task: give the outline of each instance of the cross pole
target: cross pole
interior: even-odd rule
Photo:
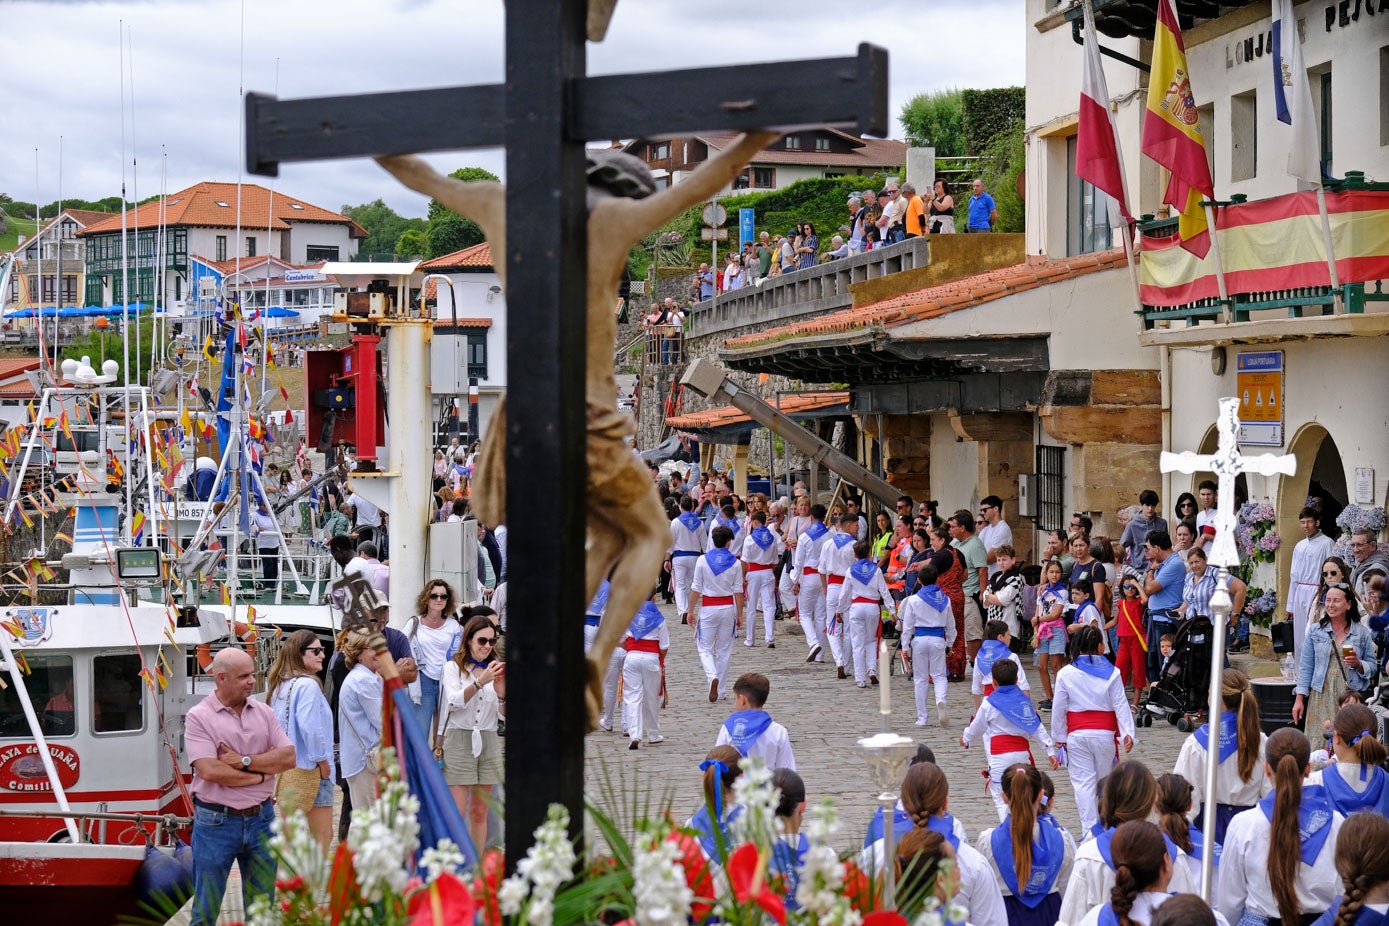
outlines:
[[[523,857],[551,802],[568,807],[573,836],[582,831],[583,807],[584,659],[580,621],[584,572],[586,222],[585,141],[709,132],[835,125],[882,137],[887,133],[887,51],[863,43],[854,57],[587,78],[584,5],[573,0],[507,0],[505,84],[284,101],[258,94],[246,95],[246,157],[250,172],[275,176],[279,163],[507,146],[506,262],[509,369],[527,371],[508,382],[506,509],[509,534],[509,610],[514,616],[508,642],[509,707],[506,758],[506,853],[509,870]],[[805,93],[805,74],[819,75],[815,93]]]
[[[1243,456],[1238,447],[1240,399],[1231,397],[1220,399],[1217,426],[1219,437],[1215,454],[1202,455],[1188,451],[1180,453],[1162,452],[1159,463],[1161,472],[1185,472],[1210,471],[1218,476],[1218,495],[1215,522],[1216,534],[1209,558],[1209,563],[1217,568],[1217,588],[1211,600],[1213,615],[1211,671],[1209,685],[1208,718],[1212,730],[1218,729],[1222,706],[1222,675],[1224,667],[1226,622],[1230,615],[1229,570],[1240,565],[1235,540],[1237,520],[1234,506],[1237,476],[1242,473],[1293,475],[1296,467],[1295,457],[1288,455]],[[1205,775],[1206,812],[1203,829],[1202,895],[1208,903],[1212,901],[1215,821],[1215,804],[1211,798],[1216,792],[1216,778],[1219,762],[1218,750],[1214,747],[1219,738],[1213,734],[1208,741]]]

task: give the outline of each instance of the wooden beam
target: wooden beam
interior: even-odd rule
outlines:
[[[950,424],[956,435],[963,440],[979,442],[990,441],[1014,441],[1031,443],[1034,436],[1034,416],[1028,412],[962,415],[956,410],[950,410]]]
[[[1159,407],[1121,407],[1117,406],[1089,407],[1046,405],[1039,412],[1044,429],[1053,439],[1069,444],[1110,443],[1161,444],[1161,416]]]

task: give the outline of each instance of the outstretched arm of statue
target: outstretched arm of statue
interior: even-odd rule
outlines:
[[[501,254],[505,247],[505,186],[495,181],[480,181],[464,182],[441,174],[418,156],[389,156],[375,159],[381,166],[408,188],[436,199],[452,211],[477,223],[496,252]]]
[[[741,135],[727,148],[710,158],[687,178],[650,197],[637,200],[618,200],[624,210],[638,218],[638,227],[648,230],[659,227],[693,205],[706,201],[732,180],[754,157],[756,153],[779,137],[780,132],[758,131]]]

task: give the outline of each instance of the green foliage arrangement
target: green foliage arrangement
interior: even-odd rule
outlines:
[[[990,142],[998,135],[1011,130],[1015,122],[1022,122],[1025,118],[1025,91],[1022,86],[990,89],[965,89],[961,97],[965,153],[971,155],[983,155]]]
[[[359,259],[376,258],[401,253],[397,245],[402,235],[411,230],[422,236],[427,225],[424,219],[402,217],[379,198],[373,202],[355,206],[344,205],[340,211],[360,225],[369,232],[369,237],[361,242],[358,249]],[[414,253],[424,254],[422,250]]]
[[[1024,123],[1020,118],[1008,128],[993,137],[981,153],[979,174],[985,185],[985,189],[992,194],[1000,215],[994,231],[1018,233],[1024,232],[1025,214],[1023,201],[1017,192],[1017,181],[1025,166]],[[967,203],[970,192],[966,186],[957,196],[957,201],[961,199]]]

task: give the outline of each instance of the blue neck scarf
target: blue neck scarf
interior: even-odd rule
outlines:
[[[949,613],[951,607],[949,598],[938,585],[924,585],[916,592],[916,596],[924,603],[936,610]]]
[[[1340,772],[1347,764],[1338,762],[1324,768],[1322,776],[1323,786],[1332,807],[1344,815],[1363,810],[1370,810],[1389,816],[1389,787],[1385,787],[1389,779],[1389,775],[1378,767],[1359,765],[1362,780],[1369,774],[1373,775],[1367,788],[1362,792],[1355,791]]]
[[[1015,684],[997,687],[987,699],[990,704],[1012,724],[1030,736],[1041,726],[1041,720],[1033,706],[1029,696]]]
[[[1385,926],[1389,921],[1389,914],[1379,912],[1366,905],[1361,907],[1356,917],[1354,926]],[[1338,918],[1340,905],[1342,898],[1338,897],[1333,903],[1331,907],[1317,922],[1334,924]]]
[[[805,857],[810,847],[809,840],[805,834],[798,832],[795,847],[784,837],[776,839],[773,844],[768,866],[768,873],[780,875],[785,878],[786,893],[785,898],[788,911],[799,909],[795,898]]]
[[[879,807],[870,821],[862,847],[866,850],[883,837],[883,809]],[[913,822],[908,814],[899,807],[895,807],[893,815],[893,824],[895,840],[899,842],[902,837],[913,828]]]
[[[605,579],[601,583],[594,597],[590,603],[585,613],[591,616],[601,616],[607,602],[610,591],[610,585],[609,581]]]
[[[994,663],[1001,659],[1006,659],[1010,657],[1011,651],[1007,645],[996,639],[985,640],[976,655],[975,664],[980,673],[988,680]]]
[[[772,723],[772,719],[766,711],[757,708],[735,712],[726,719],[723,725],[729,736],[731,743],[745,758],[751,746]]]
[[[959,847],[959,838],[955,829],[955,821],[952,815],[946,812],[928,818],[926,829],[940,834],[951,846],[956,851]]]
[[[765,550],[771,547],[775,539],[773,532],[765,526],[760,526],[751,530],[751,537],[760,549]]]
[[[719,547],[708,552],[705,558],[714,575],[720,575],[736,563],[736,557],[726,548]]]
[[[835,544],[836,548],[841,549],[848,544],[852,543],[856,540],[853,535],[840,531],[831,535],[831,541]]]
[[[628,634],[635,639],[641,639],[664,623],[665,617],[653,602],[647,601],[637,613],[629,626]]]
[[[1055,583],[1044,587],[1040,597],[1050,596],[1059,599],[1064,602],[1069,600],[1069,593],[1065,583]]]
[[[1019,888],[1011,831],[1010,815],[991,834],[991,848],[1000,874],[1009,890],[1029,909],[1034,909],[1053,891],[1064,860],[1065,850],[1064,840],[1058,824],[1045,816],[1039,818],[1039,839],[1032,843],[1032,867],[1028,882]]]
[[[690,827],[696,830],[698,842],[707,856],[716,861],[720,861],[719,844],[721,840],[725,852],[730,852],[733,848],[728,828],[730,823],[740,814],[742,807],[734,805],[725,818],[723,814],[721,799],[719,797],[716,812],[717,821],[710,819],[707,805],[699,808],[690,821]]]
[[[1218,761],[1222,763],[1237,751],[1238,747],[1237,713],[1232,711],[1221,712],[1219,730]],[[1193,736],[1202,748],[1209,751],[1210,726],[1209,723],[1202,725],[1194,732]]]
[[[849,572],[858,582],[864,585],[871,585],[875,576],[879,571],[878,567],[872,560],[865,558],[857,561],[850,567]]]
[[[715,520],[716,525],[728,528],[736,536],[741,529],[741,524],[736,518],[730,519],[725,519],[718,516]]]
[[[811,541],[817,541],[827,533],[827,528],[823,522],[819,521],[815,521],[804,533]]]
[[[1095,616],[1095,623],[1102,625],[1103,621],[1100,618],[1099,610],[1092,600],[1087,600],[1076,607],[1074,619],[1074,623],[1084,623],[1089,622],[1083,616],[1089,611],[1093,611]]]
[[[1199,862],[1203,857],[1203,832],[1194,826],[1189,826],[1189,838],[1192,844],[1192,850],[1186,853],[1192,858]],[[1220,843],[1213,843],[1214,864],[1218,866],[1220,861],[1222,847]]]
[[[1298,824],[1301,841],[1301,859],[1304,864],[1313,865],[1330,835],[1334,811],[1323,786],[1303,786],[1298,813]],[[1267,819],[1272,823],[1276,791],[1272,791],[1259,801],[1259,807]]]
[[[694,512],[683,512],[676,518],[687,530],[693,533],[700,527],[702,523],[699,517]]]
[[[1099,680],[1106,681],[1117,671],[1114,665],[1101,655],[1083,655],[1076,658],[1072,664],[1081,671]]]

